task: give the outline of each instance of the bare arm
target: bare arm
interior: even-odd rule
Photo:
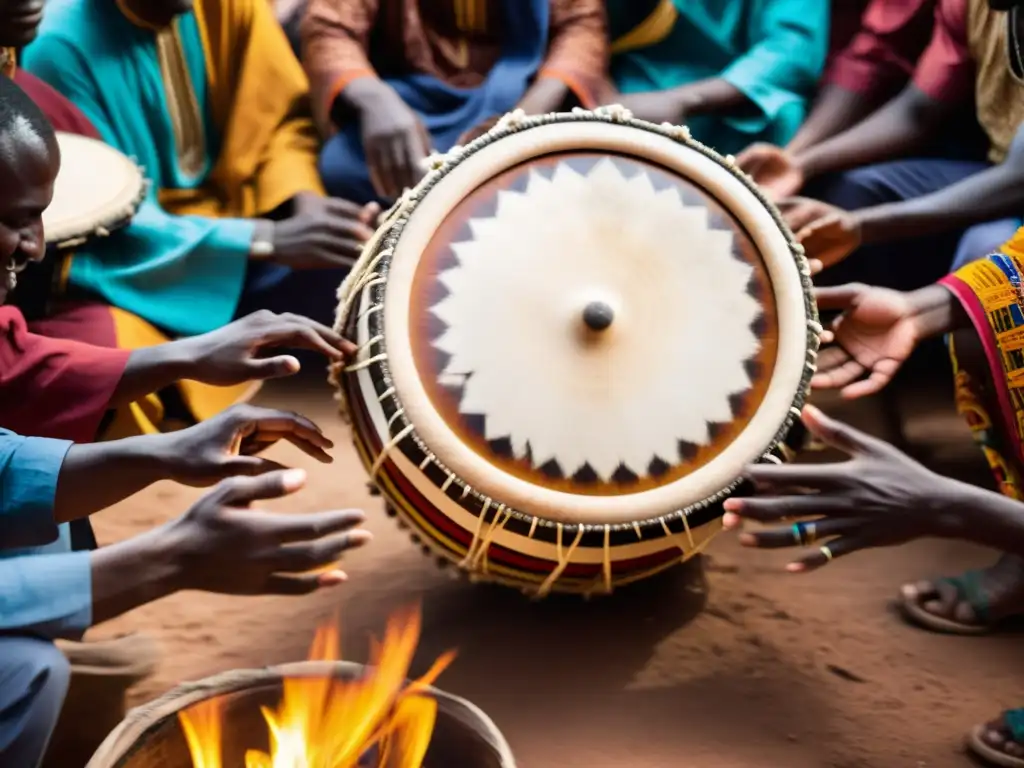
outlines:
[[[961,228],[981,222],[1019,214],[1024,208],[1024,163],[1019,159],[1009,159],[1002,164],[985,170],[932,194],[901,202],[872,207],[853,212],[860,225],[863,242],[867,243],[922,236]]]
[[[135,494],[163,477],[165,472],[156,458],[157,452],[153,444],[160,436],[148,435],[107,442],[73,445],[68,451],[61,466],[54,504],[54,521],[62,523],[88,516]]]
[[[970,326],[970,321],[960,303],[950,291],[940,284],[934,284],[909,293],[908,298],[913,308],[915,321],[919,334],[919,340],[938,337]]]
[[[939,534],[949,538],[962,539],[1020,556],[1024,556],[1024,503],[995,492],[944,477],[944,485],[937,493],[939,499],[933,501],[933,508],[940,512]]]
[[[826,84],[822,88],[811,112],[785,150],[797,157],[811,148],[839,134],[845,129],[858,123],[870,114],[878,104],[875,100],[864,94],[855,92],[834,84]]]
[[[797,155],[795,160],[807,179],[827,173],[871,164],[906,155],[922,147],[946,118],[953,114],[956,104],[932,99],[913,85],[909,85],[894,99],[858,125]]]
[[[695,115],[720,112],[731,110],[750,104],[748,98],[740,89],[723,79],[719,78],[710,78],[673,89],[674,96],[679,99],[684,115]]]

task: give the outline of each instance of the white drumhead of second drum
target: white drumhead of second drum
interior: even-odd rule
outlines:
[[[144,178],[141,170],[133,161],[117,150],[96,139],[58,131],[57,138],[61,153],[61,166],[54,188],[53,199],[42,215],[46,242],[57,244],[90,236],[99,230],[112,228],[130,218],[144,191]]]

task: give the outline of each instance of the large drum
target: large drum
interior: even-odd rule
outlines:
[[[751,462],[784,460],[786,436],[800,412],[814,367],[820,332],[805,259],[775,210],[731,161],[692,140],[686,128],[637,122],[621,107],[531,118],[512,112],[485,136],[438,159],[425,179],[392,209],[341,290],[337,327],[359,343],[358,358],[336,377],[359,454],[377,487],[424,548],[481,580],[501,582],[541,595],[551,591],[596,593],[649,576],[700,551],[720,528],[721,505]]]

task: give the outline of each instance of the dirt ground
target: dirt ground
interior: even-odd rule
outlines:
[[[379,632],[390,611],[422,599],[425,627],[419,663],[423,667],[440,651],[455,646],[460,655],[439,685],[482,706],[505,733],[523,768],[665,768],[940,768],[972,765],[959,746],[966,728],[1003,708],[1024,703],[1019,635],[967,638],[938,636],[907,627],[888,605],[901,582],[986,563],[993,554],[956,543],[927,541],[900,549],[854,556],[807,577],[784,574],[781,554],[745,551],[723,535],[702,560],[659,579],[603,599],[532,602],[506,590],[476,586],[452,579],[418,551],[365,491],[365,479],[327,390],[303,384],[266,389],[259,402],[298,409],[317,419],[338,444],[333,466],[314,465],[286,446],[274,455],[311,471],[309,488],[278,507],[296,511],[345,506],[365,507],[376,541],[347,561],[350,582],[341,589],[305,598],[231,599],[192,593],[176,595],[94,630],[94,638],[144,630],[159,640],[164,654],[157,675],[132,691],[132,702],[142,703],[177,683],[231,668],[259,666],[304,658],[317,623],[340,610],[348,658],[364,660],[366,631]],[[910,414],[907,436],[939,468],[962,476],[987,477],[944,392],[930,398],[911,387],[900,403]],[[96,529],[102,543],[130,536],[182,512],[197,493],[163,484],[98,516]],[[823,401],[832,413],[883,435],[880,403],[839,407]]]

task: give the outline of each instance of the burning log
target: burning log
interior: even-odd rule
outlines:
[[[443,656],[422,679],[405,680],[419,634],[419,616],[390,622],[383,642],[376,647],[370,667],[335,659],[337,634],[329,627],[318,632],[309,661],[256,670],[236,670],[193,683],[185,683],[152,703],[132,711],[104,742],[85,768],[422,768],[514,768],[515,763],[505,739],[491,720],[472,703],[438,690],[430,684],[451,659]]]

